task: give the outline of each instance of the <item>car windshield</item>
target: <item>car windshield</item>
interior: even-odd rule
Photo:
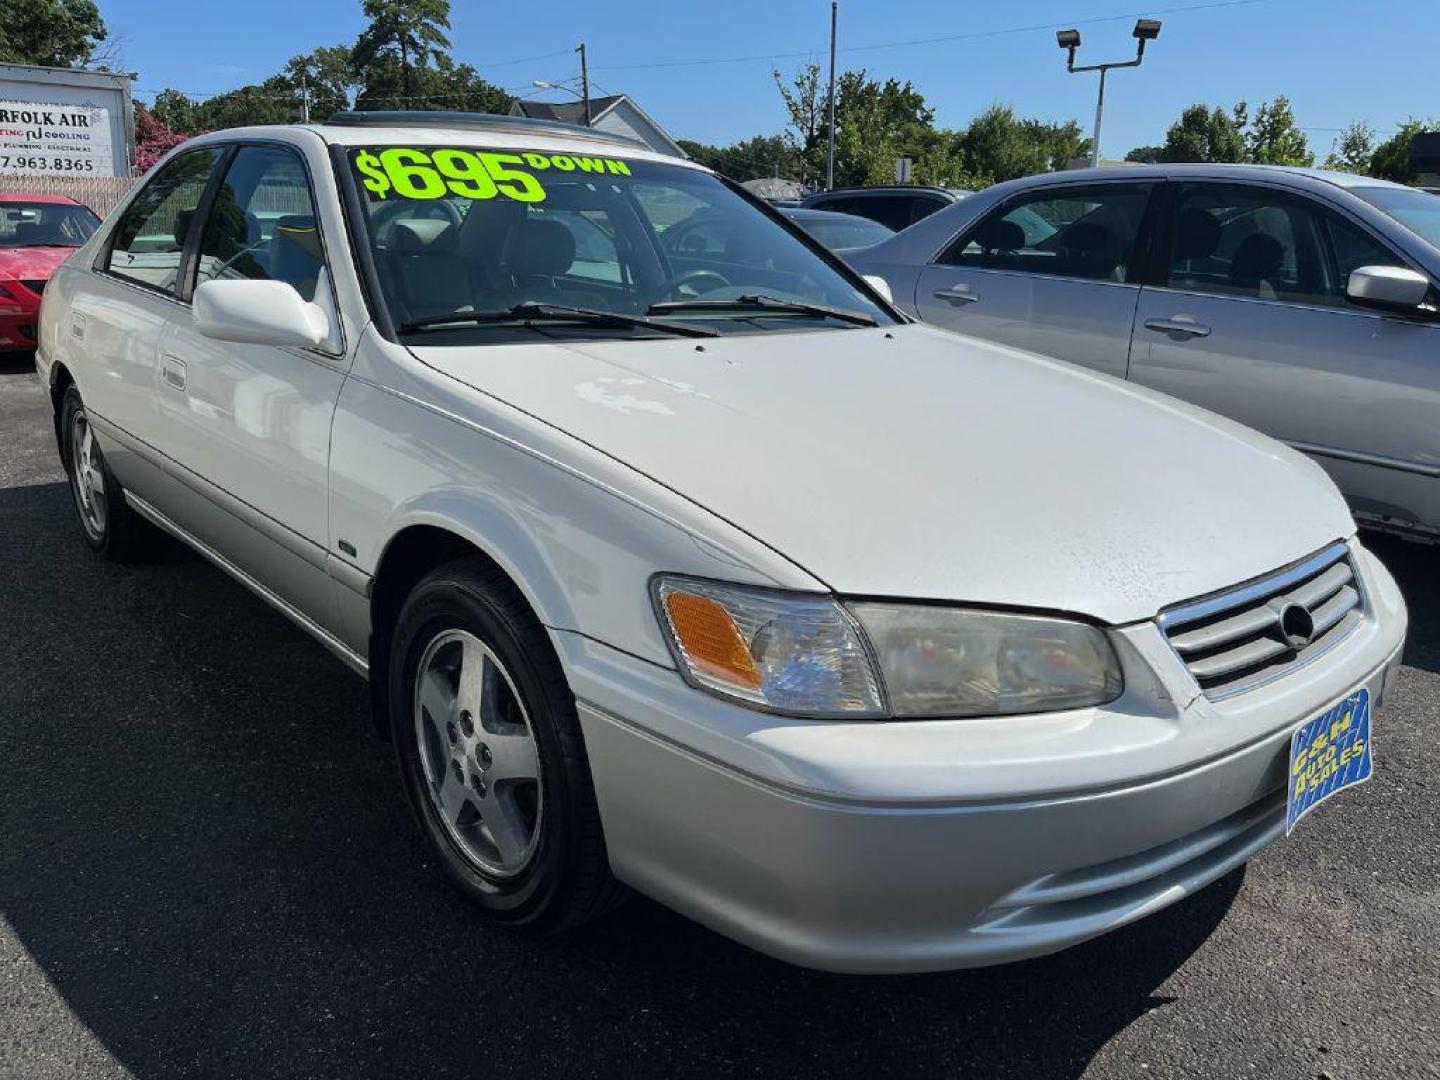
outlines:
[[[542,336],[568,339],[759,333],[822,329],[840,331],[896,321],[841,271],[713,175],[690,166],[636,159],[620,154],[568,154],[522,149],[495,150],[421,145],[353,148],[349,153],[379,285],[393,321],[404,339],[423,344],[460,344]]]
[[[1355,194],[1420,236],[1434,246],[1440,249],[1440,195],[1414,189],[1383,187],[1377,185],[1352,188]]]
[[[834,250],[863,247],[875,244],[895,234],[893,229],[872,220],[852,215],[835,214],[823,217],[815,216],[797,216],[794,220],[827,249]]]
[[[32,202],[2,202],[0,206],[0,248],[43,247],[79,247],[92,235],[100,223],[100,219],[85,206],[66,203]]]

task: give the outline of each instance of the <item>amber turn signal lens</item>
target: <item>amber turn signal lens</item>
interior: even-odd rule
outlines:
[[[676,638],[691,664],[715,678],[749,689],[761,687],[762,679],[745,641],[725,607],[714,599],[689,593],[676,591],[665,597],[664,601]]]

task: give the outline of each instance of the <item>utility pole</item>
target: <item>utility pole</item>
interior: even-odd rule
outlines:
[[[592,125],[591,103],[588,76],[588,68],[586,46],[582,41],[576,49],[580,56],[582,89],[583,115],[584,125],[588,127]]]
[[[835,132],[835,73],[838,0],[832,0],[828,100],[828,142],[826,190],[833,190],[834,184]]]
[[[308,71],[302,67],[300,79],[301,83],[301,123],[306,124],[310,123],[310,108],[308,84]]]

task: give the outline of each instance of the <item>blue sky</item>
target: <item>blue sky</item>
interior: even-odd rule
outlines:
[[[923,92],[944,126],[961,126],[977,111],[998,100],[1047,119],[1077,118],[1087,131],[1093,119],[1095,76],[1067,75],[1053,31],[1074,24],[1083,34],[1080,63],[1126,58],[1134,52],[1130,29],[1138,14],[1162,18],[1165,27],[1141,68],[1112,74],[1107,90],[1104,153],[1116,158],[1135,145],[1160,142],[1167,125],[1190,103],[1258,102],[1287,93],[1319,156],[1329,150],[1335,129],[1358,117],[1384,132],[1409,115],[1440,114],[1440,65],[1434,59],[1435,0],[1165,0],[1146,10],[1131,0],[1053,0],[984,4],[959,0],[841,0],[839,68],[866,67],[873,75],[910,80]],[[792,72],[811,57],[824,62],[828,36],[829,0],[735,0],[706,4],[634,0],[509,4],[455,0],[451,10],[454,53],[495,83],[528,96],[548,96],[528,88],[532,79],[558,80],[576,74],[575,42],[588,44],[595,91],[628,92],[675,136],[719,143],[783,128],[784,114],[769,71]],[[220,92],[273,74],[289,56],[320,44],[351,43],[363,25],[359,0],[250,0],[222,3],[187,0],[98,0],[108,26],[122,38],[124,66],[140,74],[136,86],[142,101],[168,85],[194,94]]]

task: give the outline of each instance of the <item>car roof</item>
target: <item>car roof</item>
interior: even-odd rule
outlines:
[[[1327,185],[1348,189],[1367,187],[1406,187],[1390,181],[1331,170],[1294,166],[1218,163],[1163,163],[1159,164],[1131,164],[1069,170],[1037,174],[995,185],[995,189],[1022,190],[1031,186],[1057,182],[1100,181],[1143,178],[1178,179],[1188,178],[1229,179],[1286,178],[1303,187]]]
[[[555,153],[598,154],[610,153],[630,159],[649,160],[709,171],[697,163],[652,149],[638,140],[560,121],[480,113],[388,111],[338,113],[326,120],[307,124],[263,125],[219,130],[196,137],[182,146],[310,133],[332,146],[430,144],[506,149],[517,146]]]
[[[939,194],[953,197],[957,191],[937,186],[913,185],[858,185],[849,187],[838,187],[826,191],[813,193],[806,198],[811,200],[840,194]]]
[[[48,193],[5,192],[0,194],[0,204],[15,203],[40,203],[74,205],[83,205],[76,200],[67,196]]]

